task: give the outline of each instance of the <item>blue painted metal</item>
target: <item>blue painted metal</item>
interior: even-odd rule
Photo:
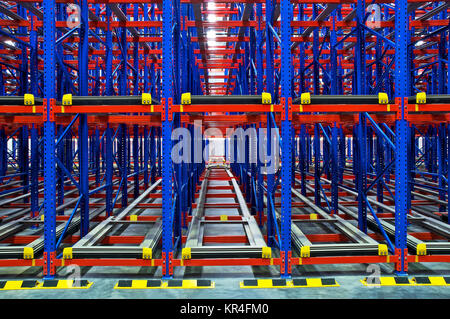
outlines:
[[[291,252],[291,200],[292,202],[291,189],[292,180],[291,171],[292,159],[291,155],[292,149],[291,141],[292,127],[290,115],[291,109],[291,96],[292,92],[291,65],[292,56],[290,47],[292,30],[291,29],[292,12],[293,8],[289,0],[280,0],[281,29],[281,90],[282,104],[284,116],[281,122],[281,150],[282,154],[281,159],[282,164],[281,171],[281,177],[282,181],[281,190],[282,194],[281,205],[281,237],[280,250],[282,254],[281,276],[288,279],[291,275],[291,268],[290,264]]]
[[[395,80],[396,84],[395,95],[400,105],[399,118],[396,122],[396,134],[395,173],[396,177],[395,182],[395,228],[396,230],[395,243],[396,252],[399,256],[399,261],[396,266],[396,273],[399,275],[405,275],[407,270],[407,264],[406,260],[407,250],[406,242],[407,228],[407,209],[408,205],[407,200],[408,181],[407,172],[407,157],[408,159],[407,149],[408,123],[406,115],[405,97],[408,96],[408,71],[409,67],[407,59],[408,33],[408,25],[407,0],[395,0],[395,48],[396,52],[395,59]]]
[[[172,162],[171,153],[172,143],[171,138],[173,122],[169,116],[171,106],[171,102],[174,96],[172,85],[173,77],[173,40],[172,36],[173,16],[172,9],[176,0],[163,0],[163,18],[162,27],[163,39],[162,48],[163,52],[162,57],[162,78],[163,88],[162,92],[163,96],[163,112],[164,112],[161,135],[162,139],[162,166],[160,160],[158,165],[162,167],[162,203],[163,225],[162,243],[163,263],[163,278],[172,278],[172,268],[171,264],[173,256],[172,228],[173,224],[172,215],[173,198],[172,189]]]
[[[55,269],[52,263],[55,257],[56,239],[55,228],[56,224],[55,217],[55,159],[54,155],[55,133],[55,125],[53,121],[53,111],[50,106],[55,96],[55,65],[54,61],[55,49],[55,0],[44,0],[43,4],[44,54],[44,90],[43,95],[46,100],[46,113],[44,113],[44,186],[44,207],[45,211],[44,232],[44,278],[49,279],[54,278],[55,273]]]

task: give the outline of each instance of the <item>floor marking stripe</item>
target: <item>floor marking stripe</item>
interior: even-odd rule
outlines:
[[[171,280],[167,281],[155,280],[120,280],[114,287],[114,289],[208,289],[215,288],[215,283],[210,280]]]
[[[41,282],[36,280],[21,280],[17,281],[0,281],[0,290],[30,290],[53,289],[89,289],[93,283],[86,280],[81,280],[77,281],[71,280],[45,280]]]
[[[450,277],[436,277],[422,276],[420,277],[414,277],[410,278],[406,277],[378,277],[380,278],[375,277],[371,278],[371,282],[369,283],[367,282],[368,278],[366,278],[360,281],[363,285],[368,286],[450,286]]]
[[[306,288],[329,287],[339,287],[339,285],[334,278],[302,278],[298,279],[289,280],[281,279],[263,279],[245,280],[240,283],[240,288],[246,289],[263,288]]]

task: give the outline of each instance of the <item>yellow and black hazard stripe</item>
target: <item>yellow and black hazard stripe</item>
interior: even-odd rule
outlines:
[[[291,280],[281,279],[261,279],[245,280],[240,283],[240,288],[303,288],[326,287],[339,287],[339,285],[334,278],[300,278]]]
[[[215,283],[210,280],[171,280],[167,281],[155,280],[119,280],[119,282],[115,285],[114,289],[196,289],[215,288]]]

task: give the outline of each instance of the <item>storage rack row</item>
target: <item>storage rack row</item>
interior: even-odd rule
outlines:
[[[74,4],[56,0],[5,2],[0,6],[0,132],[1,224],[0,266],[42,266],[45,278],[54,278],[57,268],[74,264],[81,266],[161,266],[164,279],[173,277],[175,267],[230,265],[279,266],[281,277],[289,277],[295,265],[354,263],[393,263],[398,274],[407,274],[409,262],[449,262],[448,192],[450,85],[448,66],[449,32],[449,3],[434,1],[301,1],[133,1],[129,2],[81,0]],[[190,147],[208,148],[207,129],[218,128],[228,143],[223,164],[204,157],[180,163],[172,161],[173,146],[184,139],[171,137],[176,129],[187,128],[193,138]],[[243,226],[243,235],[208,236],[204,230],[211,224]],[[265,128],[267,138],[227,133],[227,127],[242,130]],[[253,161],[255,149],[260,143],[275,151]],[[238,141],[244,141],[244,156],[238,160]],[[133,227],[141,229],[141,235],[126,233]],[[269,163],[276,167],[275,171],[265,170]],[[226,215],[214,214],[225,209]],[[208,198],[222,199],[211,203]]]

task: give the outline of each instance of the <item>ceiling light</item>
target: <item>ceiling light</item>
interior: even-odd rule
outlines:
[[[215,39],[216,37],[216,32],[214,30],[211,30],[207,31],[207,38],[210,38]]]
[[[216,22],[217,20],[217,18],[215,14],[208,14],[208,18],[207,18],[209,22]]]

